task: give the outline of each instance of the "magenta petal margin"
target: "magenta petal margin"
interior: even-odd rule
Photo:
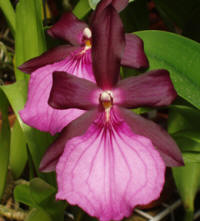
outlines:
[[[120,108],[120,113],[134,133],[139,134],[151,140],[153,144],[160,154],[166,165],[167,166],[171,167],[178,166],[182,166],[184,165],[181,153],[177,145],[170,135],[162,128],[157,124],[152,121],[148,120],[144,118],[139,115],[135,114],[131,111],[124,108]]]
[[[57,199],[65,200],[74,205],[78,205],[91,215],[97,217],[102,221],[119,220],[130,215],[133,208],[137,205],[141,205],[146,204],[159,197],[164,183],[165,166],[163,160],[155,149],[150,140],[142,136],[134,134],[124,120],[120,116],[116,108],[113,108],[111,112],[111,122],[107,127],[103,124],[105,117],[103,112],[99,112],[95,120],[84,135],[71,139],[66,143],[65,150],[60,158],[56,168],[58,187]]]
[[[63,60],[69,55],[75,51],[80,49],[80,46],[77,47],[68,45],[61,45],[57,47],[49,50],[45,52],[39,56],[31,59],[27,61],[18,67],[20,70],[26,73],[31,73],[38,69],[39,68],[49,64],[52,64],[59,61]]]
[[[52,73],[55,71],[65,71],[69,73],[73,73],[74,75],[95,81],[92,73],[91,56],[91,51],[89,50],[85,53],[80,53],[82,49],[80,48],[79,50],[74,52],[65,59],[59,62],[52,64],[47,65],[38,69],[32,73],[29,84],[28,99],[24,109],[20,111],[20,115],[25,123],[40,130],[49,132],[52,134],[59,132],[70,122],[82,114],[83,110],[74,109],[62,110],[56,110],[48,105],[48,100],[50,92],[52,85]]]
[[[39,166],[40,171],[45,172],[49,172],[54,171],[56,170],[56,166],[61,155],[63,154],[66,143],[68,140],[74,137],[83,135],[94,120],[96,116],[96,110],[92,110],[86,112],[76,119],[71,122],[64,128],[60,134],[59,139],[56,139],[47,150],[45,154],[40,163],[40,168]]]

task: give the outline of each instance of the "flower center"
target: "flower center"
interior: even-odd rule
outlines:
[[[113,104],[113,95],[111,91],[105,91],[100,94],[100,98],[99,99],[101,104],[105,110],[106,121],[108,122],[110,118],[110,110]]]
[[[83,31],[83,41],[85,46],[83,50],[83,52],[84,52],[91,48],[92,45],[91,40],[92,34],[90,29],[86,27]]]

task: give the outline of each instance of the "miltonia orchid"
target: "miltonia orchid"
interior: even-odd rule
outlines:
[[[28,99],[24,109],[19,113],[25,123],[40,130],[49,132],[52,134],[59,132],[70,122],[82,114],[85,111],[76,109],[60,110],[56,110],[48,105],[48,99],[52,83],[52,73],[55,71],[64,71],[70,74],[93,81],[95,81],[92,69],[91,49],[92,41],[92,32],[88,25],[83,22],[78,20],[72,13],[66,13],[61,18],[53,27],[48,30],[48,33],[53,37],[62,39],[70,43],[72,45],[63,45],[46,52],[40,56],[26,62],[18,68],[25,72],[31,73],[31,76],[29,84]],[[148,66],[148,62],[144,53],[142,40],[134,35],[126,34],[126,45],[124,55],[121,64],[127,66],[135,68],[143,68]],[[113,0],[112,3],[115,8],[120,11],[127,5],[128,1],[126,0]],[[102,9],[111,1],[109,0],[103,0]]]
[[[183,163],[179,149],[171,137],[156,124],[137,115],[127,109],[142,106],[159,106],[168,105],[176,98],[176,93],[170,80],[167,70],[159,70],[151,71],[136,77],[132,77],[119,81],[120,63],[125,44],[125,38],[120,17],[111,3],[103,7],[101,1],[96,10],[92,21],[93,45],[92,49],[93,69],[96,83],[62,72],[53,72],[53,86],[50,94],[49,103],[53,108],[60,109],[76,108],[87,111],[63,129],[59,138],[54,142],[46,153],[40,165],[41,171],[50,171],[56,168],[58,188],[57,199],[65,200],[74,205],[78,205],[91,215],[96,217],[103,221],[118,220],[130,215],[134,206],[146,204],[159,197],[164,184],[165,166],[179,166]]]

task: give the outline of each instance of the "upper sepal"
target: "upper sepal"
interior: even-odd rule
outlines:
[[[93,17],[91,28],[93,37],[92,38],[92,51],[93,65],[93,69],[97,84],[100,88],[105,89],[110,89],[116,84],[119,79],[120,69],[121,56],[122,56],[125,44],[125,39],[123,27],[121,20],[117,12],[113,7],[111,3],[105,9],[100,11],[98,6]]]

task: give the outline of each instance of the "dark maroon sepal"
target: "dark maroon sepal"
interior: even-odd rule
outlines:
[[[77,19],[75,15],[72,14],[74,13],[69,12],[64,14],[63,14],[59,21],[55,24],[47,31],[50,36],[56,38],[62,39],[69,42],[74,45],[80,45],[82,42],[83,35],[83,31],[87,26],[88,28],[87,24]]]
[[[71,53],[79,48],[79,47],[72,46],[66,45],[62,45],[55,48],[49,50],[45,52],[41,55],[27,61],[17,68],[26,73],[30,73],[43,66],[57,62],[64,59],[65,58]]]
[[[50,94],[49,100],[48,102],[50,106],[56,109],[60,109],[75,108],[86,110],[92,109],[98,105],[98,97],[94,100],[95,94],[97,90],[96,84],[92,82],[85,79],[74,76],[65,72],[54,72],[53,75],[53,85]]]
[[[93,69],[97,84],[103,89],[109,89],[113,87],[117,82],[119,80],[121,56],[122,56],[125,43],[123,26],[120,18],[117,12],[110,3],[104,10],[100,11],[101,7],[97,7],[96,11],[94,15],[91,28],[92,28],[93,42],[92,52],[93,64]]]
[[[123,56],[122,57],[121,63],[122,65],[137,69],[142,68],[148,68],[149,65],[148,62],[147,58],[144,51],[144,47],[142,39],[141,39],[137,36],[133,34],[127,34],[125,35],[126,43]]]
[[[177,94],[170,79],[169,73],[167,70],[159,69],[161,70],[156,70],[150,71],[135,77],[130,77],[120,81],[117,86],[117,90],[121,91],[120,98],[118,104],[127,108],[134,108],[142,106],[154,107],[165,106],[169,105],[173,102],[177,95]]]

